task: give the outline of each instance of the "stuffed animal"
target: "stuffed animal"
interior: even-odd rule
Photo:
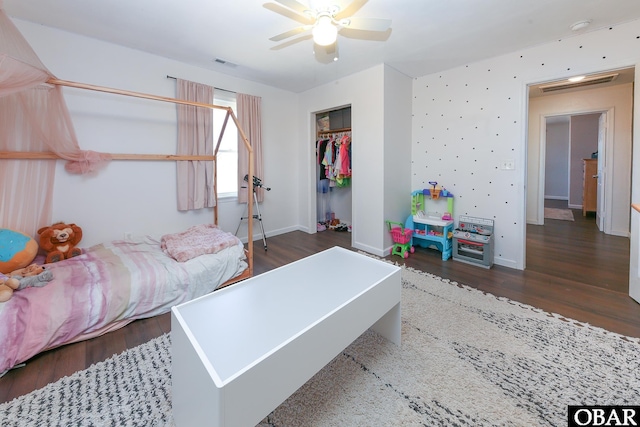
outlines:
[[[14,230],[4,228],[0,228],[0,273],[7,274],[12,271],[26,266],[33,262],[38,252],[38,242],[30,236]]]
[[[10,277],[0,279],[0,302],[6,302],[11,298],[14,292],[29,287],[42,287],[52,280],[53,276],[52,272],[37,264],[32,264],[28,266],[14,271],[10,273]]]
[[[43,287],[48,282],[53,279],[53,275],[51,271],[46,269],[45,267],[34,263],[24,268],[11,272],[10,277],[19,280],[19,286],[17,290],[20,290],[29,287]]]
[[[46,263],[51,263],[56,262],[76,256],[82,255],[82,249],[75,247],[80,241],[82,237],[82,229],[78,226],[74,224],[68,224],[60,222],[47,227],[43,227],[37,231],[40,236],[40,246],[46,253]]]
[[[9,300],[12,296],[14,292],[19,286],[19,281],[14,278],[8,278],[0,278],[0,302],[5,302]]]

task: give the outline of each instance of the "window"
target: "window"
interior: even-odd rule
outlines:
[[[237,168],[238,170],[238,139],[236,126],[230,117],[227,123],[223,137],[219,148],[217,160],[217,189],[219,198],[226,198],[237,197],[238,189]],[[236,98],[235,93],[216,89],[214,93],[214,104],[226,107],[231,107],[235,115],[236,112]],[[226,114],[226,110],[217,109],[213,109],[214,147],[217,143],[220,135]]]

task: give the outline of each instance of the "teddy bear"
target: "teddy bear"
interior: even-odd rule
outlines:
[[[76,246],[82,238],[82,229],[75,224],[69,224],[61,222],[39,229],[37,233],[40,235],[40,246],[46,253],[46,263],[51,263],[56,262],[76,256],[82,255],[82,250]]]
[[[52,272],[37,264],[32,264],[28,266],[14,271],[9,274],[10,277],[0,279],[0,302],[6,302],[11,298],[14,292],[29,287],[42,287],[52,280],[53,276]]]

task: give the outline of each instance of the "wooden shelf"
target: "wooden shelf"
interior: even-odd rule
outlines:
[[[318,131],[317,134],[320,135],[330,134],[335,133],[346,132],[350,132],[351,130],[351,128],[338,128],[340,129],[335,129],[324,131]]]

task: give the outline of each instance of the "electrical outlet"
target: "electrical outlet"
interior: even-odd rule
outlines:
[[[503,160],[501,163],[501,169],[504,170],[515,170],[515,161],[512,159],[506,159],[508,160]]]

